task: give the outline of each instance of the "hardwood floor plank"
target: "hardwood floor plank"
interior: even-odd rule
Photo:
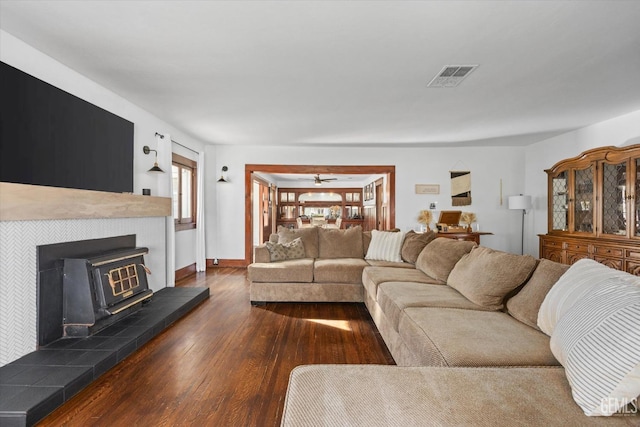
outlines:
[[[304,364],[338,364],[347,363],[390,364],[394,363],[363,304],[347,303],[269,303],[260,307],[250,306],[246,269],[228,268],[214,268],[181,281],[178,286],[207,286],[210,290],[210,298],[100,378],[42,421],[39,425],[92,426],[122,425],[133,426],[170,426],[193,425],[220,426],[279,426],[290,372],[294,367]]]

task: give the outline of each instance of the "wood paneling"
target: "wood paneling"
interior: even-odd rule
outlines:
[[[163,197],[144,196],[125,193],[117,193],[32,185],[8,183],[2,182],[0,186],[0,221],[28,220],[69,219],[105,218],[150,217],[171,216],[171,199]]]
[[[294,367],[304,364],[394,364],[363,303],[269,303],[260,307],[251,307],[245,270],[218,268],[191,277],[177,286],[208,286],[211,294],[209,299],[79,393],[42,421],[41,425],[85,426],[90,425],[172,426],[177,425],[225,426],[279,426],[290,372]]]

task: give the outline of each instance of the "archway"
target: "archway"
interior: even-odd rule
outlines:
[[[388,206],[387,228],[391,229],[395,227],[395,166],[389,165],[365,165],[361,166],[349,165],[338,166],[320,165],[286,165],[264,164],[247,164],[245,167],[245,262],[248,266],[252,261],[252,234],[253,230],[252,199],[253,188],[252,181],[252,175],[257,172],[270,173],[315,174],[359,174],[364,175],[385,174],[387,177],[387,186],[386,191],[389,195]]]

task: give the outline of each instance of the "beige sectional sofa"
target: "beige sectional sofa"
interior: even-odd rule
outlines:
[[[364,259],[371,240],[371,233],[365,233],[360,226],[347,229],[332,229],[317,227],[297,229],[279,228],[278,233],[271,235],[269,243],[254,248],[254,261],[248,268],[248,277],[250,281],[250,299],[253,304],[276,301],[307,302],[363,302],[362,272],[365,267],[372,265],[393,266],[397,268],[413,268],[413,265],[402,262],[391,262]],[[304,248],[303,254],[295,253],[287,257],[287,251],[293,252],[289,246],[299,238]],[[278,256],[284,250],[284,255]]]
[[[583,260],[571,268],[551,261],[497,251],[466,242],[422,236],[408,235],[414,246],[412,255],[402,263],[367,260],[366,242],[362,249],[365,259],[354,258],[361,269],[361,280],[349,284],[361,286],[361,294],[354,293],[351,300],[364,302],[398,366],[316,365],[298,367],[292,371],[282,419],[282,426],[319,425],[387,426],[458,425],[488,426],[609,425],[640,426],[636,400],[628,396],[640,394],[640,284],[636,277],[603,266],[590,260]],[[318,298],[317,294],[305,299],[294,286],[338,285],[339,268],[330,281],[315,281],[307,271],[306,281],[291,282],[279,281],[266,282],[268,267],[253,264],[249,271],[253,300],[305,301]],[[608,302],[586,301],[601,287],[611,286],[613,290],[602,294],[598,299],[625,292],[624,296]],[[603,335],[602,326],[618,318],[625,319],[623,325],[608,326]],[[345,297],[333,289],[322,293],[321,298]],[[589,381],[597,383],[597,392],[607,391],[606,400],[591,389]],[[603,411],[623,413],[609,417],[591,416]],[[291,293],[266,292],[270,284]],[[327,252],[310,260],[312,265],[326,258]],[[618,310],[611,316],[601,306]],[[591,356],[597,353],[601,345],[600,359]],[[272,262],[263,264],[279,264],[290,260]],[[585,373],[596,378],[584,380]],[[620,335],[612,342],[613,331]]]

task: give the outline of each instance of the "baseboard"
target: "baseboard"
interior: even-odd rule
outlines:
[[[207,268],[231,267],[234,268],[246,268],[248,265],[244,259],[218,259],[218,264],[214,264],[214,259],[207,259],[206,264]]]
[[[178,281],[183,279],[194,274],[196,274],[196,264],[194,263],[192,264],[182,268],[175,271],[175,281]]]

